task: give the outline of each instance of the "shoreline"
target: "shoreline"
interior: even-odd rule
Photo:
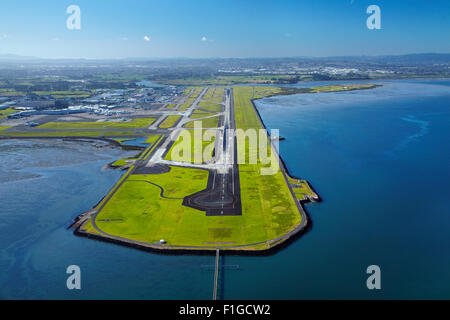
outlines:
[[[266,130],[272,148],[278,156],[280,169],[282,172],[298,210],[302,218],[300,224],[295,227],[281,236],[273,239],[258,243],[225,247],[203,247],[197,246],[167,245],[144,243],[115,236],[98,234],[82,231],[82,226],[98,213],[98,205],[117,187],[117,183],[111,189],[92,209],[77,216],[69,228],[75,228],[74,233],[77,236],[83,237],[105,242],[112,243],[148,252],[164,254],[177,254],[214,255],[217,249],[225,254],[230,255],[264,256],[274,254],[285,248],[312,228],[312,222],[304,206],[309,203],[316,202],[321,202],[320,198],[308,181],[304,181],[308,184],[313,194],[312,197],[309,196],[304,199],[297,199],[288,178],[294,179],[298,179],[290,174],[282,158],[274,147],[268,131],[254,102],[255,98],[250,100],[260,122],[260,126]],[[264,244],[269,246],[264,249],[252,249],[252,247]]]
[[[127,170],[118,181],[91,209],[76,216],[66,229],[74,229],[74,235],[100,241],[112,243],[149,252],[165,254],[210,254],[214,255],[217,249],[227,254],[236,255],[253,255],[262,256],[274,254],[286,247],[311,229],[312,223],[310,218],[303,205],[314,202],[321,202],[320,198],[308,181],[303,180],[312,191],[313,196],[307,196],[303,199],[298,199],[292,188],[289,178],[302,180],[290,174],[284,161],[274,146],[269,133],[254,102],[259,99],[249,99],[258,118],[261,128],[265,129],[270,142],[272,150],[277,154],[279,161],[279,166],[290,191],[293,199],[301,216],[301,220],[300,224],[284,234],[276,238],[257,243],[224,247],[204,247],[198,246],[166,245],[146,243],[142,243],[133,240],[105,234],[99,234],[88,232],[82,230],[83,226],[98,214],[99,207],[102,203],[113,191],[118,189],[124,178],[134,168],[130,167],[123,170]],[[95,141],[97,140],[106,142],[113,146],[120,147],[125,150],[141,150],[140,156],[147,149],[144,147],[124,145],[114,139],[102,137],[71,137],[62,136],[22,137],[7,136],[0,139],[32,140],[37,139],[47,140],[60,139],[64,141],[85,142]],[[278,95],[282,95],[299,94],[304,92],[293,92],[293,90],[282,90]],[[112,166],[113,161],[105,166],[112,169],[120,169],[120,167]],[[254,249],[250,248],[260,245],[267,245],[267,248],[259,249]]]

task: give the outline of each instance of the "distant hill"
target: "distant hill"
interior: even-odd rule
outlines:
[[[8,62],[21,61],[21,62],[28,61],[63,62],[101,62],[105,61],[110,62],[118,62],[122,63],[127,61],[146,62],[162,62],[166,61],[191,62],[223,62],[232,61],[247,62],[264,61],[273,63],[280,62],[286,62],[290,61],[295,62],[312,62],[316,61],[321,62],[356,62],[361,63],[365,62],[385,64],[431,64],[450,63],[450,53],[420,53],[418,54],[392,55],[368,56],[341,56],[319,57],[286,57],[264,58],[207,58],[203,59],[179,58],[150,58],[138,57],[118,59],[86,59],[78,58],[52,59],[29,56],[24,56],[12,54],[0,54],[0,61]]]
[[[12,54],[0,54],[0,60],[6,60],[10,61],[19,60],[34,60],[38,59],[38,58],[30,56],[24,56]]]
[[[446,63],[450,63],[450,54],[444,53],[422,53],[418,54],[394,55],[372,56],[345,56],[335,57],[313,58],[309,58],[313,60],[330,61],[328,60],[337,61],[349,61],[366,62],[386,64],[429,64]]]

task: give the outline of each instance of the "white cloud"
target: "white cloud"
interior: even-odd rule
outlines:
[[[204,36],[201,38],[201,41],[205,42],[209,40]]]
[[[146,35],[146,37],[145,35],[143,39],[148,42],[152,41],[151,40],[151,38],[150,37]]]
[[[128,38],[126,37],[121,37],[120,40],[124,41],[128,41]]]

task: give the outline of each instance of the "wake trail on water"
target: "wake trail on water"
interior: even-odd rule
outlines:
[[[391,159],[398,159],[398,153],[407,148],[409,144],[419,141],[421,137],[425,136],[429,131],[429,121],[422,120],[418,119],[411,115],[409,115],[405,117],[400,117],[401,120],[407,122],[417,125],[420,128],[417,132],[406,137],[402,140],[400,142],[392,151],[387,153]]]
[[[408,117],[404,117],[400,118],[401,120],[412,123],[416,124],[420,127],[418,132],[407,137],[400,143],[400,147],[403,148],[407,146],[411,142],[419,140],[419,139],[427,134],[429,130],[429,121],[421,120],[414,118],[416,117],[410,116],[406,116]]]

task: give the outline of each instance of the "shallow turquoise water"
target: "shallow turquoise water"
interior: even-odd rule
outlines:
[[[280,129],[280,134],[288,140],[280,143],[280,151],[291,173],[310,180],[324,201],[306,206],[313,223],[311,231],[277,254],[266,257],[224,257],[223,264],[227,266],[221,280],[221,296],[227,299],[253,298],[290,299],[325,298],[450,298],[450,189],[447,182],[450,178],[450,81],[445,80],[386,81],[384,87],[368,91],[268,98],[257,103],[264,120],[269,127]],[[118,158],[133,155],[112,149],[100,149],[87,145],[61,145],[49,143],[1,141],[0,149],[0,297],[13,299],[50,298],[73,299],[84,298],[211,299],[213,276],[210,266],[215,262],[212,256],[166,256],[147,253],[73,236],[66,228],[75,216],[95,205],[120,176],[121,172],[101,169],[104,165]],[[366,289],[366,267],[372,264],[380,265],[382,274],[382,290],[374,292]],[[66,266],[78,264],[82,271],[82,291],[66,290]]]

